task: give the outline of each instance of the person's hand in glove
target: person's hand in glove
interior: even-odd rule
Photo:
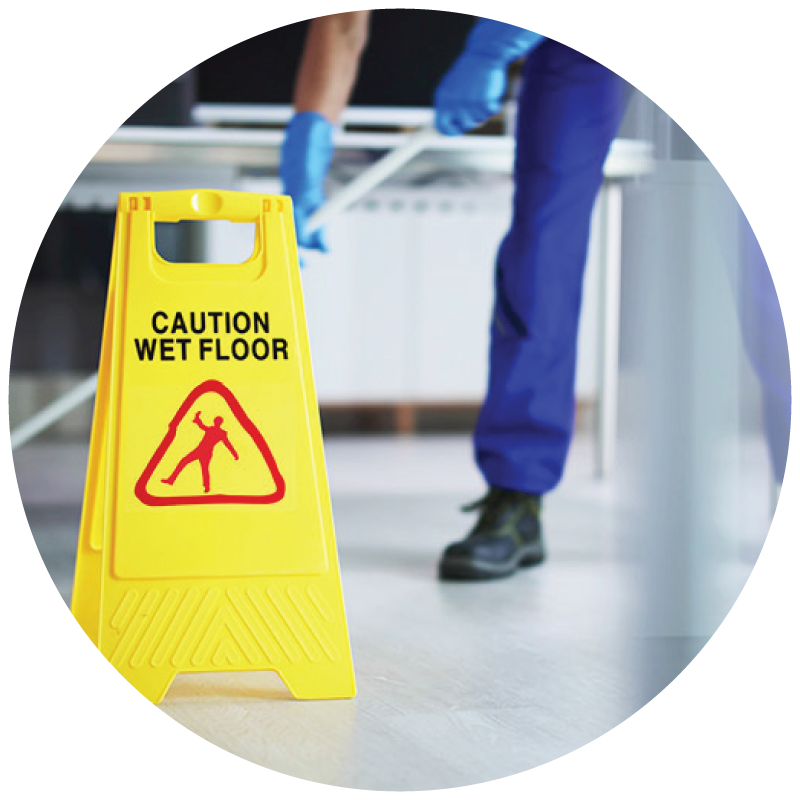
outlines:
[[[295,114],[288,126],[282,148],[280,170],[284,193],[292,197],[298,247],[328,252],[325,238],[321,228],[309,233],[306,229],[307,219],[325,203],[324,183],[333,155],[332,133],[334,127],[325,117],[313,111]]]
[[[324,183],[333,157],[333,129],[348,101],[356,80],[360,58],[368,38],[370,11],[357,11],[323,16],[310,20],[294,90],[293,103],[296,112],[287,128],[281,155],[280,173],[285,193],[292,196],[298,246],[328,252],[322,230],[308,232],[307,219],[325,203]]]
[[[477,127],[500,111],[507,84],[507,70],[509,64],[533,50],[544,39],[541,35],[494,20],[480,19],[471,32],[464,50],[440,83],[435,94],[436,126],[443,135],[455,136]]]

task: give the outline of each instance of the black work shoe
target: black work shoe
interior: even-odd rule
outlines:
[[[541,534],[540,514],[541,496],[492,487],[484,498],[464,508],[465,511],[480,510],[480,516],[476,524],[465,539],[450,545],[445,549],[439,565],[439,575],[441,579],[474,580],[504,577],[512,574],[520,567],[532,566],[541,563],[545,557]]]

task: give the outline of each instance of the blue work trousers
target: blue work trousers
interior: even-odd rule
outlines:
[[[628,86],[617,75],[591,59],[557,42],[546,40],[525,61],[516,132],[515,189],[512,224],[499,249],[496,266],[495,304],[491,332],[489,389],[476,428],[474,440],[477,463],[489,485],[539,494],[552,490],[561,478],[574,426],[574,390],[578,325],[593,205],[602,183],[604,162],[623,115]]]

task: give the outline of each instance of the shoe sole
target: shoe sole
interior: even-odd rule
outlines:
[[[440,563],[439,568],[439,578],[445,580],[466,581],[473,580],[490,580],[512,576],[518,569],[531,567],[541,564],[545,559],[544,551],[537,549],[536,551],[524,552],[518,554],[511,562],[500,564],[478,561],[471,559],[449,559]]]

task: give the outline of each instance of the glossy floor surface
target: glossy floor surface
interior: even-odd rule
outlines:
[[[441,548],[464,533],[472,519],[458,508],[483,492],[466,437],[331,439],[326,446],[343,580],[359,693],[353,701],[294,702],[275,675],[262,673],[180,676],[160,708],[189,730],[231,752],[269,768],[314,781],[349,787],[390,790],[438,789],[491,780],[536,767],[588,743],[626,719],[676,675],[705,642],[703,635],[644,635],[638,619],[642,585],[635,555],[638,530],[632,519],[623,481],[593,479],[590,439],[576,441],[563,485],[548,499],[544,513],[548,562],[509,579],[481,584],[444,584],[437,581],[435,567]],[[86,446],[42,444],[22,449],[16,459],[22,497],[42,557],[65,601],[70,598]],[[740,588],[749,573],[769,523],[769,504],[757,502],[751,512],[752,536],[738,544],[727,573]],[[763,473],[762,445],[753,444],[753,468]]]

